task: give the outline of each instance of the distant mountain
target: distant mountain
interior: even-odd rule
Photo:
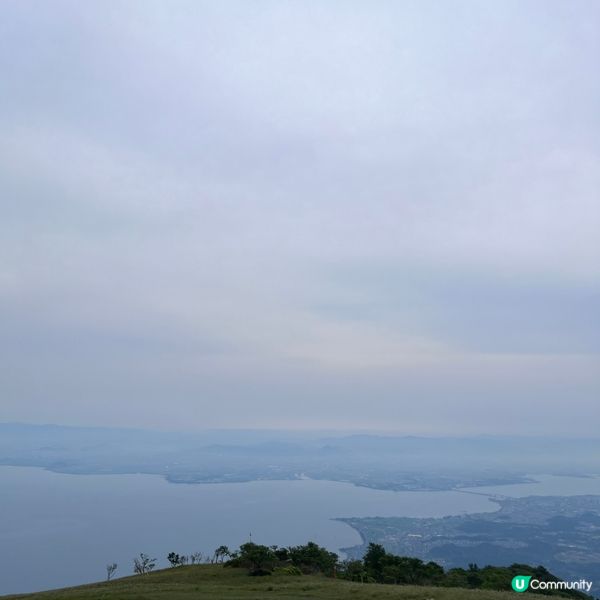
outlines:
[[[338,481],[347,481],[372,488],[406,490],[432,490],[527,481],[527,474],[540,472],[582,475],[597,470],[595,457],[600,455],[600,439],[586,439],[519,437],[427,437],[353,434],[349,435],[318,432],[255,430],[210,430],[195,432],[167,432],[136,429],[69,427],[57,425],[36,425],[0,422],[0,465],[37,466],[64,473],[149,473],[162,475],[172,482],[196,483],[264,479],[292,479],[300,476]]]

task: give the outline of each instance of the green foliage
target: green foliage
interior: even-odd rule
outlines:
[[[447,571],[444,580],[444,585],[448,587],[455,587],[464,588],[468,587],[467,574],[466,570],[462,568],[454,568]]]
[[[262,599],[267,594],[273,598],[309,597],[304,592],[310,592],[310,598],[346,599],[351,591],[353,600],[376,597],[411,599],[433,597],[443,600],[456,600],[466,598],[481,600],[501,600],[496,591],[511,591],[511,580],[516,575],[529,575],[543,581],[560,581],[542,566],[534,567],[523,564],[514,564],[508,567],[486,566],[482,568],[473,563],[464,568],[454,568],[447,571],[433,561],[426,562],[416,557],[397,556],[387,552],[381,544],[370,544],[362,560],[338,561],[338,556],[313,542],[287,548],[268,546],[248,542],[232,553],[226,546],[220,546],[214,553],[213,563],[222,562],[222,557],[231,556],[224,571],[221,564],[183,567],[192,559],[174,552],[169,553],[167,557],[171,566],[183,568],[163,570],[151,575],[157,561],[142,553],[134,561],[134,572],[146,577],[127,578],[80,588],[29,596],[28,598],[104,600],[133,600],[141,598],[148,600],[172,600],[196,597],[200,587],[189,588],[189,593],[172,595],[174,579],[165,575],[169,572],[185,573],[182,579],[193,581],[204,581],[205,573],[211,573],[211,585],[220,586],[219,592],[209,593],[203,588],[204,597],[240,599],[245,598]],[[244,591],[239,579],[240,574],[259,576],[268,575],[274,585],[250,588]],[[564,590],[543,591],[544,596],[550,595],[584,599],[590,597],[580,592]],[[124,581],[147,581],[151,576],[154,583],[147,588],[137,584],[121,587]],[[167,581],[165,596],[154,590],[155,583]],[[215,576],[224,581],[235,580],[240,587],[237,591],[228,584],[218,584]],[[116,584],[120,594],[110,595],[103,586]],[[375,583],[396,585],[384,585],[362,592]],[[317,589],[327,590],[327,594],[313,593]],[[196,554],[192,561],[200,560],[202,555]],[[184,589],[177,583],[177,590]],[[529,597],[534,595],[528,590]]]
[[[226,565],[233,567],[246,567],[251,575],[266,575],[272,573],[275,568],[293,567],[295,573],[322,573],[328,576],[334,575],[339,556],[312,542],[303,545],[286,548],[282,548],[275,546],[269,547],[249,542],[242,545],[239,550]]]
[[[381,544],[370,543],[366,552],[363,558],[364,567],[369,577],[373,578],[376,581],[382,581],[383,577],[383,572],[387,556],[389,556]]]
[[[249,542],[240,546],[239,552],[235,562],[237,566],[242,566],[248,568],[250,575],[257,576],[268,575],[272,573],[278,561],[274,551],[270,547]]]
[[[278,561],[282,563],[288,562],[290,558],[289,556],[289,552],[288,548],[285,548],[276,546],[272,546],[271,548],[275,554],[277,558]]]
[[[508,567],[487,566],[480,568],[474,564],[470,564],[468,569],[456,568],[448,570],[439,585],[450,587],[495,590],[510,590],[512,578],[516,575],[529,575],[542,581],[559,581],[559,579],[542,566],[534,567],[524,564],[514,564]],[[564,590],[539,591],[540,594],[577,598],[590,598],[581,592]]]
[[[442,567],[434,562],[425,563],[417,558],[396,556],[386,552],[382,545],[370,543],[363,559],[364,569],[368,577],[379,583],[427,585],[437,585],[441,583],[444,577],[444,571]]]
[[[509,567],[488,566],[481,568],[475,563],[469,564],[467,569],[453,568],[445,572],[442,566],[432,561],[426,563],[418,558],[398,556],[388,553],[382,545],[370,543],[362,561],[345,561],[338,566],[339,576],[354,581],[404,585],[435,586],[451,588],[468,588],[480,590],[511,590],[511,581],[516,574],[529,575],[543,581],[559,581],[559,579],[542,566],[537,567],[521,564],[514,564]],[[543,594],[579,598],[590,598],[581,592],[565,590],[559,591],[544,591]]]
[[[544,581],[559,581],[543,567],[532,567],[528,565],[514,564],[509,567],[486,566],[481,568],[475,563],[468,564],[468,568],[452,568],[447,571],[440,565],[432,561],[426,562],[416,557],[398,556],[386,551],[382,545],[370,543],[362,560],[338,561],[338,556],[313,542],[302,545],[285,548],[274,546],[268,547],[249,542],[241,546],[238,552],[230,554],[234,557],[227,566],[247,568],[250,575],[267,575],[275,573],[283,575],[320,574],[330,577],[335,577],[352,582],[389,584],[407,586],[434,586],[438,588],[451,588],[506,591],[511,590],[511,581],[516,574],[529,575]],[[545,595],[560,595],[575,598],[588,598],[581,592],[562,590],[544,591]]]
[[[288,551],[289,560],[304,573],[322,573],[329,576],[333,575],[337,564],[338,558],[337,554],[329,551],[313,542],[310,542],[305,545],[290,547]]]
[[[274,574],[280,575],[295,576],[302,576],[302,571],[297,567],[293,565],[286,565],[288,566],[276,567],[274,570]]]
[[[338,575],[342,578],[352,581],[364,583],[372,580],[368,574],[363,561],[359,560],[347,560],[338,564]]]
[[[173,568],[174,567],[181,566],[182,564],[181,556],[175,552],[171,552],[167,555],[167,559]]]
[[[231,557],[232,553],[226,545],[221,545],[214,551],[213,560],[212,562],[218,563],[223,562],[225,557]]]

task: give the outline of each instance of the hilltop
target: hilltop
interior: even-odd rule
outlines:
[[[33,594],[2,596],[3,600],[175,600],[262,600],[270,598],[274,600],[284,599],[371,600],[375,599],[422,600],[428,599],[443,600],[507,600],[513,593],[485,590],[470,590],[459,588],[444,588],[424,586],[396,586],[371,583],[358,583],[316,575],[291,576],[279,574],[263,577],[249,577],[246,569],[224,567],[220,565],[195,565],[161,570],[144,575],[131,576],[111,581]],[[547,596],[528,594],[526,598],[547,598]]]
[[[509,567],[496,567],[489,565],[481,569],[470,563],[468,570],[458,568],[447,570],[433,562],[426,563],[417,558],[397,556],[387,552],[382,545],[370,544],[362,560],[339,561],[337,555],[312,542],[300,546],[288,547],[266,546],[248,542],[232,553],[225,545],[216,549],[211,564],[189,563],[199,557],[195,555],[187,556],[172,552],[167,557],[172,566],[165,570],[154,571],[156,559],[142,553],[134,561],[134,576],[98,583],[38,593],[4,596],[5,599],[78,600],[182,600],[202,598],[233,600],[272,598],[356,599],[377,598],[457,600],[464,598],[491,600],[505,599],[514,577],[528,575],[545,582],[558,583],[559,579],[542,567],[514,564]],[[578,591],[553,590],[550,595],[584,599],[590,597]],[[117,567],[115,563],[106,568],[109,580]],[[224,563],[225,556],[231,558]]]

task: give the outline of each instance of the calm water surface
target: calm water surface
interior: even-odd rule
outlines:
[[[105,564],[118,562],[117,576],[130,575],[133,557],[142,551],[160,559],[159,565],[166,566],[166,554],[171,551],[187,554],[196,551],[209,553],[222,543],[234,548],[251,538],[258,543],[285,545],[299,544],[312,540],[333,550],[360,543],[359,535],[346,524],[330,520],[335,517],[364,516],[397,516],[430,517],[497,510],[497,505],[482,495],[457,492],[398,492],[374,490],[337,482],[306,480],[192,485],[170,484],[160,477],[151,475],[69,475],[53,473],[36,468],[0,467],[0,594],[40,590],[98,580],[105,576]],[[479,488],[473,491],[511,495],[582,493],[600,493],[600,479],[549,477],[536,484]]]

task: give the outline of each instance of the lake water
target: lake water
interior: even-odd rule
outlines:
[[[330,519],[338,517],[383,516],[433,517],[497,510],[498,506],[483,495],[458,492],[395,492],[356,487],[345,483],[310,480],[188,485],[170,484],[160,477],[151,475],[68,475],[49,472],[38,468],[0,467],[0,594],[40,590],[104,579],[106,563],[118,562],[117,577],[132,573],[132,558],[142,552],[158,557],[160,566],[167,566],[165,555],[171,551],[188,554],[195,551],[209,553],[223,543],[234,549],[251,538],[256,543],[286,545],[300,544],[312,540],[333,550],[360,543],[360,536],[348,525]],[[600,479],[542,476],[539,483],[472,489],[477,492],[510,495],[600,493]]]

